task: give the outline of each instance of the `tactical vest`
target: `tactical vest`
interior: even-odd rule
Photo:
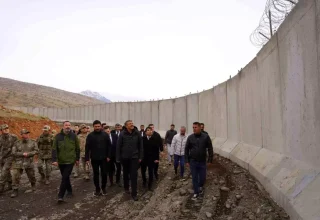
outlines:
[[[51,150],[52,148],[53,140],[53,136],[51,135],[45,136],[42,134],[39,138],[38,142],[38,146],[39,150]]]

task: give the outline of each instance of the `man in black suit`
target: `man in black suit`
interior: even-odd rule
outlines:
[[[148,167],[148,175],[149,179],[148,184],[148,188],[151,192],[152,191],[152,187],[154,171],[154,168],[157,163],[159,163],[159,146],[155,137],[156,136],[152,136],[152,129],[149,127],[147,127],[145,132],[145,136],[143,138],[143,152],[144,154],[143,159],[141,163],[141,173],[143,181],[143,186],[146,187],[147,180],[146,177],[146,171]]]
[[[115,126],[115,129],[110,132],[117,135],[118,138],[121,132],[122,128],[122,127],[118,122]]]
[[[140,125],[140,131],[141,137],[144,137],[145,136],[145,132],[144,125]]]
[[[154,124],[149,124],[149,126],[152,130],[152,136],[154,139],[154,143],[156,144],[160,151],[160,152],[158,153],[163,152],[163,142],[161,137],[159,133],[154,130]],[[155,164],[154,171],[154,175],[156,180],[158,180],[158,174],[159,162]]]
[[[104,129],[110,139],[111,143],[111,156],[110,160],[108,164],[108,173],[110,184],[110,186],[113,186],[113,176],[115,171],[116,173],[116,184],[121,187],[120,179],[121,173],[121,163],[117,163],[116,160],[116,149],[117,145],[118,137],[116,133],[111,133],[110,128],[109,126],[105,126]]]

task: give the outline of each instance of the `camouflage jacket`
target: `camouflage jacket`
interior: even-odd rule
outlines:
[[[18,137],[16,135],[12,134],[8,134],[8,135],[3,134],[1,135],[0,136],[0,162],[4,159],[8,158],[10,159],[14,158],[12,156],[12,149],[14,145],[18,140]]]
[[[48,134],[48,135],[41,134],[39,138],[38,138],[36,142],[37,142],[38,147],[39,151],[39,159],[51,159],[52,157],[52,152],[53,140],[54,138],[52,134]]]
[[[37,145],[35,141],[28,139],[30,140],[20,140],[17,142],[16,143],[12,149],[12,154],[14,157],[14,162],[15,160],[14,167],[15,168],[33,168],[34,166],[33,161],[33,157],[38,154],[38,150],[39,152]],[[27,157],[23,156],[24,153],[27,153]]]
[[[78,136],[79,141],[80,145],[80,157],[85,157],[85,149],[87,134],[83,134],[81,132]]]

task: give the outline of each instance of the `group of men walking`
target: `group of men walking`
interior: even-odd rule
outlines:
[[[20,133],[22,139],[20,139],[15,135],[10,133],[8,124],[0,125],[1,136],[0,137],[0,166],[1,170],[0,183],[0,194],[4,192],[5,184],[7,184],[9,190],[12,190],[11,197],[17,197],[21,176],[24,170],[25,171],[31,184],[31,190],[27,191],[35,191],[36,180],[34,168],[35,156],[38,155],[38,170],[41,177],[40,181],[48,185],[51,171],[51,164],[52,152],[53,136],[50,132],[50,127],[44,125],[43,132],[36,141],[30,139],[29,134],[30,132],[26,129],[22,129]],[[10,171],[12,168],[12,176]]]
[[[73,195],[70,177],[73,170],[75,178],[79,176],[80,166],[84,172],[84,179],[89,181],[90,167],[92,167],[93,175],[93,180],[95,187],[94,196],[107,195],[107,180],[109,177],[110,186],[114,185],[114,176],[116,177],[115,182],[118,186],[122,187],[120,179],[122,172],[123,178],[123,186],[126,193],[131,195],[134,201],[137,201],[137,180],[140,167],[143,185],[152,191],[153,179],[158,179],[158,171],[160,158],[158,154],[163,154],[165,144],[168,152],[168,161],[170,165],[173,159],[175,172],[178,176],[178,167],[180,167],[180,177],[184,178],[184,165],[190,166],[193,181],[194,193],[193,200],[197,198],[203,191],[206,173],[206,162],[212,162],[213,154],[211,139],[198,122],[193,123],[193,134],[187,136],[185,127],[181,127],[178,134],[174,129],[173,123],[165,136],[164,144],[159,133],[154,130],[154,125],[150,124],[146,129],[142,124],[139,131],[134,125],[132,120],[127,120],[123,126],[117,124],[112,132],[110,127],[95,119],[93,123],[93,132],[87,125],[75,126],[72,131],[70,121],[65,121],[60,132],[54,136],[50,131],[50,126],[44,126],[43,133],[35,142],[29,138],[29,130],[21,129],[21,141],[14,135],[9,133],[8,125],[1,125],[0,150],[0,164],[1,168],[0,185],[0,194],[4,191],[5,183],[12,191],[11,197],[17,197],[21,173],[25,170],[31,184],[31,191],[35,190],[36,179],[34,169],[34,156],[38,155],[38,168],[41,178],[41,183],[50,184],[51,165],[58,166],[62,177],[59,190],[58,197],[58,203],[64,202],[64,197]],[[13,177],[9,172],[13,167]],[[148,181],[146,173],[148,169]],[[207,161],[207,151],[209,156]]]

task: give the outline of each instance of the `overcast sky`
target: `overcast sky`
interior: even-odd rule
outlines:
[[[249,37],[252,31],[257,27],[265,5],[265,0],[136,0],[32,0],[0,0],[0,76],[76,92],[89,89],[95,91],[121,95],[123,97],[137,97],[142,100],[175,97],[207,89],[228,79],[230,75],[235,75],[240,68],[245,66],[257,53],[258,49],[251,44]]]

